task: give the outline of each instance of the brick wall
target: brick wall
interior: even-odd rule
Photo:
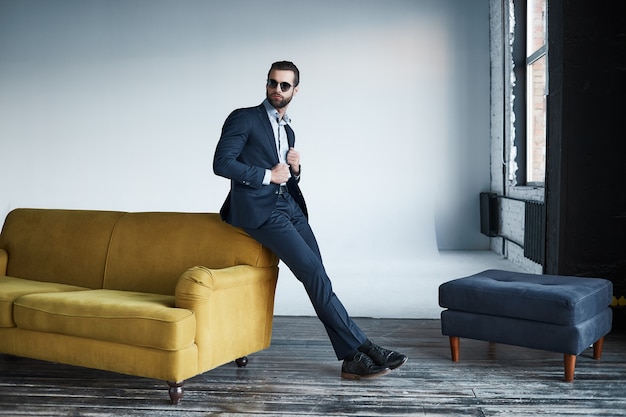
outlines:
[[[491,87],[491,191],[500,195],[500,237],[491,238],[490,249],[502,255],[521,268],[532,273],[543,273],[543,266],[524,257],[524,232],[525,200],[544,201],[544,189],[539,187],[519,187],[511,181],[510,171],[516,169],[513,160],[516,151],[512,144],[512,108],[511,77],[512,65],[509,47],[501,33],[509,33],[509,3],[505,1],[505,8],[503,12],[501,0],[490,0],[490,15]]]

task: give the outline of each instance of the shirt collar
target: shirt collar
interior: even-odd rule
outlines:
[[[277,122],[279,117],[279,112],[271,105],[267,99],[263,100],[263,104],[268,114],[268,117],[272,120],[276,122]],[[280,123],[281,125],[288,124],[292,121],[291,120],[287,114],[288,113],[285,113]]]

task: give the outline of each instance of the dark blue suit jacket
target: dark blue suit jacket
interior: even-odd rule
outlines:
[[[262,182],[266,171],[279,163],[274,134],[265,108],[262,104],[256,107],[237,109],[230,114],[223,125],[221,136],[216,148],[213,164],[214,174],[231,179],[231,189],[220,212],[223,219],[236,227],[257,228],[268,219],[275,207],[279,194],[279,184],[263,186]],[[307,217],[306,204],[293,173],[287,184],[290,193]],[[294,147],[295,135],[292,129],[285,125],[289,147]]]

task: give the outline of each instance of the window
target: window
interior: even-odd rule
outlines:
[[[530,185],[543,185],[545,180],[546,140],[546,122],[547,70],[547,0],[527,0],[526,37],[526,164],[526,182]]]

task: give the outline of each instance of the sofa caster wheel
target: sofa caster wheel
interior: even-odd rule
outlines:
[[[238,367],[245,367],[248,363],[248,358],[244,356],[244,357],[236,359],[235,361]]]

